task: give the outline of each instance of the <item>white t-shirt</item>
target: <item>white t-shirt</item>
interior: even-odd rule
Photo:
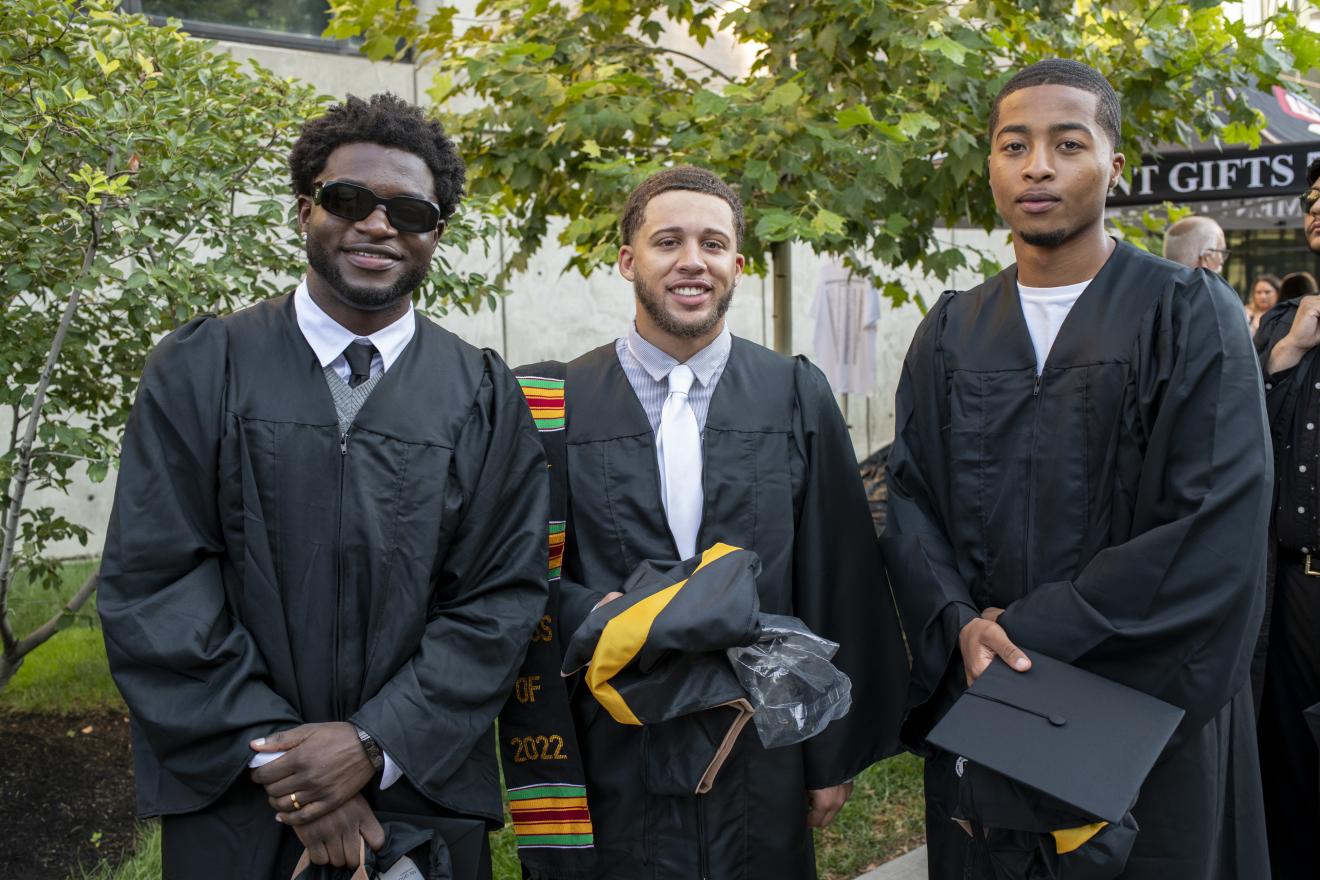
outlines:
[[[1031,287],[1018,283],[1021,306],[1035,351],[1038,376],[1043,371],[1044,363],[1062,325],[1072,307],[1088,286],[1092,278],[1079,283],[1057,287]]]

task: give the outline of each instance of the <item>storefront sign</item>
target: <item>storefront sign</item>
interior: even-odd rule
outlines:
[[[1144,157],[1142,165],[1133,171],[1130,182],[1122,179],[1108,201],[1110,207],[1161,203],[1167,200],[1175,203],[1214,199],[1230,199],[1301,194],[1306,188],[1306,171],[1311,161],[1320,157],[1320,141],[1279,146],[1263,146],[1257,149],[1231,149],[1222,151],[1172,154],[1161,157]]]

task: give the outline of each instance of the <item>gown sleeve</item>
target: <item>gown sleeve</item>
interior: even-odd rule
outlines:
[[[805,776],[808,789],[820,789],[850,780],[869,765],[898,751],[897,737],[908,676],[908,665],[893,599],[886,581],[873,523],[848,429],[822,372],[801,357],[795,366],[800,447],[805,460],[805,482],[794,542],[793,599],[795,612],[813,631],[841,645],[832,662],[851,679],[851,711],[804,744]]]
[[[465,510],[437,573],[427,624],[418,651],[349,719],[372,735],[414,785],[424,792],[439,790],[483,738],[489,737],[492,724],[504,704],[548,598],[546,529],[549,490],[542,447],[524,397],[511,373],[493,353],[486,352],[486,371],[452,457],[453,477],[461,489]]]
[[[269,687],[267,665],[249,632],[229,612],[222,572],[226,559],[217,495],[219,447],[223,430],[227,337],[222,321],[201,317],[165,338],[149,358],[125,432],[116,492],[101,564],[98,606],[112,674],[156,760],[195,797],[198,808],[218,796],[242,771],[251,755],[249,740],[301,723],[295,710]]]
[[[574,579],[571,572],[578,570],[572,559],[575,548],[575,538],[572,527],[571,500],[565,564],[560,582],[559,630],[563,635],[561,646],[573,635],[586,619],[597,603],[603,599],[606,593],[588,587]]]
[[[904,744],[920,752],[944,678],[961,670],[958,637],[962,627],[980,614],[957,564],[947,527],[953,514],[948,481],[940,463],[949,461],[949,416],[948,389],[940,338],[946,312],[955,294],[944,294],[919,327],[904,362],[896,395],[895,418],[896,431],[886,468],[887,512],[882,544],[886,568],[904,628],[913,668],[907,697],[908,717],[904,726]]]
[[[1140,332],[1123,411],[1112,528],[1117,543],[1097,553],[1074,579],[1041,584],[1008,606],[999,621],[1018,646],[1073,663],[1186,709],[1183,731],[1196,729],[1218,711],[1243,685],[1263,610],[1266,539],[1272,484],[1272,459],[1260,373],[1236,297],[1223,282],[1200,271],[1187,282],[1174,281]]]

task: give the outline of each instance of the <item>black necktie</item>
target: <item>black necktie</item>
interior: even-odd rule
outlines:
[[[372,357],[377,352],[373,344],[349,343],[343,353],[350,367],[351,374],[348,385],[352,388],[356,388],[369,379]]]

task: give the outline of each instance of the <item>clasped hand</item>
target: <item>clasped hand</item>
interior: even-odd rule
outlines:
[[[302,725],[250,743],[253,750],[259,753],[285,752],[280,758],[251,771],[251,779],[265,788],[270,805],[276,812],[276,820],[293,827],[315,864],[357,867],[359,836],[374,850],[384,844],[384,832],[359,792],[375,774],[352,724],[341,722]]]

